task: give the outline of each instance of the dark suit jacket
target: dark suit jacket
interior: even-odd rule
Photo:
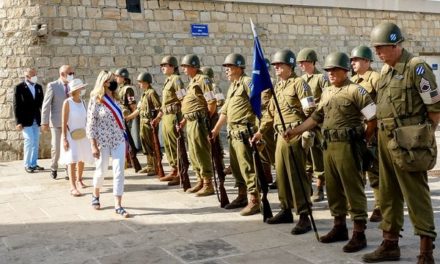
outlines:
[[[43,90],[41,85],[35,83],[35,98],[33,97],[31,92],[26,83],[24,81],[15,86],[14,92],[13,105],[16,123],[17,125],[20,124],[24,127],[33,125],[34,119],[36,119],[38,125],[40,126],[41,120],[41,110],[43,99]]]

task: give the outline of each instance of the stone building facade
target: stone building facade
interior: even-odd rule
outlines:
[[[153,74],[156,88],[160,88],[164,79],[158,65],[163,55],[172,54],[179,58],[188,53],[194,53],[200,56],[203,65],[212,66],[217,75],[217,80],[225,93],[227,85],[220,66],[226,55],[232,52],[242,53],[247,58],[248,72],[251,66],[253,41],[249,21],[250,17],[257,26],[262,45],[268,57],[280,48],[291,48],[295,53],[304,47],[312,47],[318,51],[321,63],[326,54],[336,50],[348,52],[355,46],[368,43],[371,27],[383,21],[394,21],[402,27],[407,40],[404,45],[417,54],[435,54],[440,52],[440,14],[424,12],[390,11],[336,7],[292,5],[285,1],[248,1],[199,1],[195,0],[179,1],[166,0],[140,1],[142,13],[127,12],[126,0],[1,0],[0,5],[0,161],[22,159],[22,134],[16,131],[12,105],[13,86],[22,79],[24,67],[33,67],[37,69],[40,82],[43,86],[58,77],[58,68],[63,64],[73,65],[77,77],[85,80],[91,89],[100,70],[127,67],[133,79],[143,70]],[[209,37],[191,37],[190,29],[192,23],[207,24],[209,29]],[[42,135],[40,157],[50,157],[49,132]],[[47,27],[47,34],[37,31]]]

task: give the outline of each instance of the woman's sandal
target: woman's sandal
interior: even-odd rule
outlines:
[[[100,206],[99,197],[96,197],[92,195],[92,206],[95,210],[99,210],[100,208]]]
[[[70,192],[71,195],[75,197],[78,197],[82,195],[77,189],[71,189]]]
[[[77,185],[83,189],[87,187],[87,185],[83,183],[83,180],[82,179],[77,181]]]
[[[120,215],[125,218],[128,218],[129,216],[128,211],[127,213],[123,207],[118,207],[120,208],[115,209],[115,213]]]

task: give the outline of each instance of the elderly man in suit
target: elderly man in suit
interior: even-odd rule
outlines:
[[[42,109],[42,131],[48,131],[50,125],[51,137],[51,175],[53,179],[57,178],[58,161],[60,156],[61,123],[62,113],[62,108],[64,100],[69,97],[69,91],[68,82],[74,79],[74,71],[72,67],[68,65],[62,65],[59,70],[59,79],[55,81],[51,82],[47,85],[46,94],[44,98]]]
[[[22,132],[24,140],[24,164],[26,172],[32,173],[36,170],[42,170],[45,169],[37,165],[39,145],[39,137],[40,133],[39,128],[41,120],[41,110],[43,99],[43,91],[42,86],[37,83],[37,72],[34,68],[29,68],[24,71],[25,77],[24,81],[16,85],[14,90],[13,105],[17,130]]]

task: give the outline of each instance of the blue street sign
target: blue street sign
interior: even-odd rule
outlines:
[[[207,37],[209,36],[208,25],[206,24],[191,24],[191,33],[193,37]]]
[[[432,64],[432,69],[434,70],[438,70],[438,64]]]

